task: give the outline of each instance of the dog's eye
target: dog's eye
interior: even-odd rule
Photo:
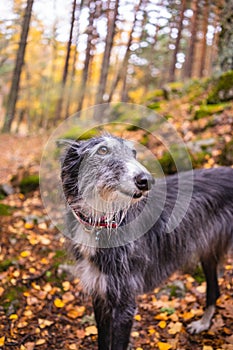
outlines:
[[[135,159],[137,155],[137,154],[136,150],[132,150],[132,152]]]
[[[97,151],[98,154],[101,155],[105,155],[109,153],[109,149],[105,146],[101,146]]]

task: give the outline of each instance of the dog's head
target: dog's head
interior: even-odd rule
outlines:
[[[145,197],[154,182],[152,175],[136,159],[136,152],[131,142],[108,135],[107,135],[85,141],[75,142],[70,145],[67,150],[63,160],[61,176],[65,195],[67,201],[72,210],[81,222],[94,226],[109,226],[114,227],[118,225],[130,205]]]

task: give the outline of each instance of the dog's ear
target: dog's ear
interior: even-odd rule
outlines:
[[[56,140],[56,145],[58,149],[61,149],[65,147],[65,148],[73,146],[77,148],[78,147],[80,146],[81,142],[76,140],[70,139],[60,139]]]

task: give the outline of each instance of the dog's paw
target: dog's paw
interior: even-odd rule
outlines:
[[[200,320],[192,322],[187,328],[189,333],[192,334],[198,334],[209,329],[210,325],[210,322],[203,322],[203,319],[200,319]]]

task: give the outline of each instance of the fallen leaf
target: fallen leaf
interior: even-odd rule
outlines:
[[[69,311],[67,314],[68,317],[74,319],[79,318],[77,317],[82,317],[85,311],[85,307],[83,306],[79,306],[81,307],[76,307],[70,310]]]
[[[171,322],[169,325],[170,330],[169,328],[168,332],[171,336],[172,335],[176,334],[180,332],[182,328],[182,324],[181,322],[177,322],[175,323]]]
[[[16,314],[11,314],[9,317],[9,319],[14,320],[18,319],[18,315]]]
[[[46,327],[52,326],[51,325],[55,322],[51,321],[50,321],[46,319],[38,319],[39,327],[42,329]]]
[[[22,251],[20,254],[21,257],[25,258],[31,255],[31,252],[29,251]]]
[[[41,338],[40,340],[39,338],[36,342],[36,345],[41,345],[45,344],[46,340]]]
[[[4,346],[5,342],[5,336],[4,336],[0,338],[0,346]]]
[[[139,336],[139,332],[135,331],[131,333],[132,337],[134,338],[138,338]]]
[[[28,223],[25,223],[24,228],[26,229],[30,229],[34,228],[34,223],[30,222],[26,222]]]
[[[134,319],[137,321],[141,321],[141,315],[138,314],[134,316]]]
[[[62,284],[64,291],[68,291],[69,290],[71,285],[69,281],[64,281]]]
[[[93,335],[97,335],[98,332],[96,326],[89,326],[85,328],[85,334],[86,336]]]
[[[19,329],[24,328],[28,326],[28,322],[24,321],[21,321],[23,322],[19,322],[17,325],[17,328],[21,328]]]
[[[159,349],[160,350],[168,350],[172,348],[172,347],[169,343],[159,342],[158,341],[157,345]]]
[[[5,288],[0,287],[0,298],[2,296],[5,290],[3,289]]]
[[[86,335],[84,330],[77,330],[76,333],[77,338],[82,339],[86,336]]]
[[[166,328],[167,324],[166,321],[160,321],[158,325],[158,326],[162,329]]]
[[[57,308],[61,308],[64,307],[65,304],[61,299],[57,298],[54,300],[54,304]]]
[[[208,346],[204,345],[202,349],[203,350],[213,350],[213,347],[212,346]]]

